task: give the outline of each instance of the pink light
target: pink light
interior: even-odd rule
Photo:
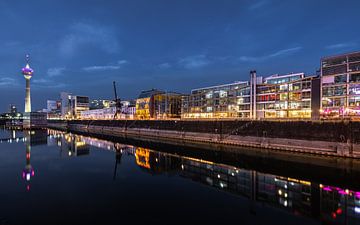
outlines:
[[[333,190],[329,187],[323,187],[323,190],[326,191],[331,191]]]
[[[355,196],[358,198],[360,198],[360,192],[355,192]]]
[[[343,190],[338,191],[338,193],[342,195],[347,195],[347,193]]]

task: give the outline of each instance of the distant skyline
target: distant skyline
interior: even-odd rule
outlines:
[[[21,73],[21,68],[25,66],[25,54],[30,54],[34,75],[31,81],[33,111],[45,108],[47,99],[57,100],[61,91],[88,96],[93,99],[103,98],[113,99],[112,81],[117,81],[118,93],[122,99],[132,99],[137,97],[140,91],[153,88],[184,93],[189,93],[191,89],[249,79],[249,71],[255,69],[260,76],[300,72],[311,75],[319,69],[321,57],[355,51],[360,51],[360,30],[356,28],[360,17],[359,11],[360,1],[291,0],[287,1],[273,0],[113,0],[75,0],[69,1],[43,0],[24,1],[16,0],[0,0],[0,24],[2,31],[0,37],[0,112],[8,110],[9,104],[14,104],[22,111],[24,110],[25,80]]]

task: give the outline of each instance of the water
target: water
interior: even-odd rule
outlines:
[[[195,149],[138,143],[138,148],[136,143],[124,144],[51,130],[28,133],[1,130],[0,135],[0,224],[165,224],[360,224],[360,190],[357,179],[358,175],[348,171],[328,179],[325,171],[299,169],[300,165],[287,166],[274,163],[268,158],[251,159],[231,153],[207,152]],[[263,165],[255,169],[250,169],[255,165]],[[321,183],[322,179],[330,183]]]

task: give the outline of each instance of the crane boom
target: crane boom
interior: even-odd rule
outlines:
[[[114,118],[115,120],[120,113],[121,109],[121,103],[119,98],[118,98],[116,86],[116,83],[117,82],[113,81],[113,85],[115,98],[115,104],[116,110],[114,116]]]

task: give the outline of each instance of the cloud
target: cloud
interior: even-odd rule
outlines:
[[[124,65],[130,63],[126,60],[120,60],[114,65],[99,65],[84,67],[81,69],[87,72],[100,71],[113,70],[117,70],[121,68]]]
[[[269,59],[286,55],[290,55],[295,53],[296,52],[300,51],[303,48],[299,46],[299,47],[290,48],[277,51],[271,54],[263,56],[256,57],[250,56],[242,56],[238,59],[241,61],[248,62],[260,62],[265,61]]]
[[[161,63],[163,64],[159,64],[158,67],[158,68],[163,69],[167,69],[171,68],[171,67],[170,63]]]
[[[35,87],[42,88],[62,88],[67,86],[66,84],[62,83],[56,82],[50,79],[40,78],[39,79],[35,79],[32,81]]]
[[[342,43],[339,43],[331,45],[326,46],[325,48],[328,49],[341,49],[346,48],[353,47],[357,46],[357,43],[353,42],[346,42]]]
[[[54,77],[62,75],[66,68],[64,67],[55,67],[53,68],[49,68],[47,71],[47,75],[50,77]]]
[[[17,84],[16,80],[14,78],[8,77],[4,77],[0,78],[0,86],[12,86]]]
[[[204,55],[193,55],[195,56],[190,56],[180,59],[178,62],[179,65],[187,69],[195,69],[203,67],[209,64],[210,64],[210,60]]]
[[[85,23],[76,23],[70,26],[70,32],[61,40],[60,45],[60,53],[66,56],[70,56],[75,54],[80,48],[84,47],[91,46],[99,48],[103,51],[110,54],[113,53],[118,53],[119,49],[119,44],[116,38],[116,35],[113,29],[109,27]]]
[[[52,81],[42,78],[38,79],[34,79],[32,82],[36,84],[45,84],[50,82]]]
[[[119,65],[122,65],[130,63],[126,60],[120,60],[116,63]]]
[[[259,1],[251,5],[250,5],[248,9],[251,10],[255,10],[260,8],[267,4],[269,2],[266,0],[262,0],[260,1]]]

